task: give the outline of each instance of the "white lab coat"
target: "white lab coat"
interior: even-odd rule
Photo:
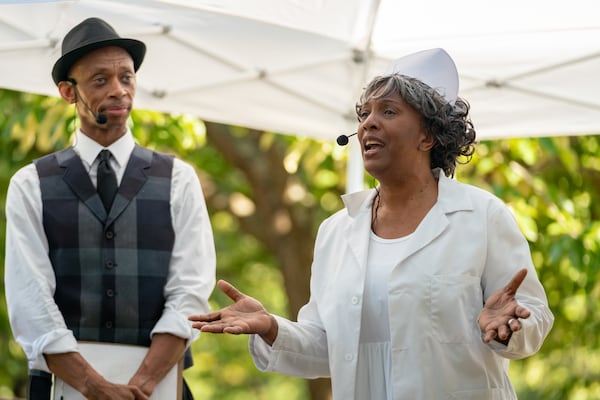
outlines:
[[[414,233],[407,256],[399,261],[393,270],[388,285],[390,332],[392,347],[393,399],[427,400],[450,399],[486,400],[517,399],[508,377],[508,360],[526,357],[536,352],[549,332],[554,319],[531,260],[529,247],[509,210],[498,198],[480,189],[451,180],[436,170],[439,180],[438,200]],[[331,376],[334,400],[368,400],[355,398],[355,386],[362,302],[371,220],[370,208],[375,191],[369,190],[344,196],[345,208],[324,221],[317,236],[312,269],[310,301],[300,310],[297,323],[278,317],[279,333],[271,348],[257,336],[250,337],[250,350],[258,369],[309,378]],[[513,334],[508,345],[483,343],[477,321],[484,302],[494,291],[506,285],[517,271],[525,266],[528,270],[528,275],[516,294],[517,301],[531,311],[529,319],[521,321],[522,330]]]

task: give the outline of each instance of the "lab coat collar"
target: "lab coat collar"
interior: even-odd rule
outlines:
[[[404,259],[423,248],[446,230],[449,223],[448,215],[457,211],[466,211],[473,210],[472,202],[461,184],[445,176],[441,170],[437,169],[432,172],[438,179],[438,198],[436,203],[425,217],[415,232],[409,244]],[[351,221],[346,227],[345,236],[352,253],[357,262],[357,266],[364,272],[367,262],[371,220],[371,205],[376,194],[376,189],[370,189],[342,196]]]
[[[462,188],[460,183],[446,176],[441,169],[437,168],[432,171],[435,177],[438,178],[438,194],[437,205],[441,207],[445,214],[463,210],[473,210],[473,205],[470,199]],[[375,188],[342,195],[342,199],[350,217],[357,217],[360,213],[369,212],[373,199],[377,192]]]

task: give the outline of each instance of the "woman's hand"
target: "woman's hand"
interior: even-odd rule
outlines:
[[[278,328],[277,322],[273,316],[268,312],[260,302],[253,298],[244,294],[224,280],[220,280],[216,283],[220,290],[233,300],[233,304],[220,310],[206,314],[193,315],[189,317],[193,327],[203,332],[218,333],[241,334],[258,334],[271,346],[277,336]]]
[[[493,293],[486,302],[480,314],[478,322],[484,342],[488,343],[494,340],[507,344],[513,332],[517,332],[522,328],[518,318],[525,319],[530,316],[530,311],[526,308],[518,304],[515,298],[515,294],[525,278],[528,270],[524,268],[518,271],[509,283],[503,288]]]

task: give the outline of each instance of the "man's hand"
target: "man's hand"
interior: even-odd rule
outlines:
[[[132,385],[115,384],[108,381],[103,377],[77,352],[67,352],[69,353],[49,354],[45,354],[46,361],[51,371],[65,382],[83,394],[86,399],[95,400],[148,400],[150,397],[143,393],[139,387]]]
[[[87,394],[85,393],[86,399],[93,400],[148,400],[149,398],[141,389],[133,385],[128,385],[114,384],[104,380],[103,382],[96,382],[93,387],[88,387]]]
[[[183,357],[186,347],[186,343],[185,339],[166,333],[155,333],[152,337],[151,345],[144,359],[136,372],[128,383],[139,388],[150,398],[156,386]]]
[[[515,299],[515,294],[527,275],[527,269],[524,268],[518,271],[507,285],[503,288],[493,293],[486,302],[480,314],[478,322],[484,342],[489,343],[494,339],[506,345],[513,332],[517,332],[522,328],[518,318],[525,319],[530,316],[530,311],[526,308],[519,305]]]
[[[190,316],[189,320],[193,321],[193,327],[203,332],[238,334],[258,334],[271,346],[277,336],[278,330],[278,326],[275,319],[264,307],[259,301],[242,293],[232,285],[223,280],[219,280],[217,284],[220,290],[233,300],[233,304],[220,310],[210,313]]]

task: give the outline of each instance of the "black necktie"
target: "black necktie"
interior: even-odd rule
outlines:
[[[117,182],[115,174],[109,163],[109,159],[111,158],[111,154],[109,150],[103,150],[98,154],[99,162],[97,172],[97,191],[107,211],[109,210],[117,191]]]

